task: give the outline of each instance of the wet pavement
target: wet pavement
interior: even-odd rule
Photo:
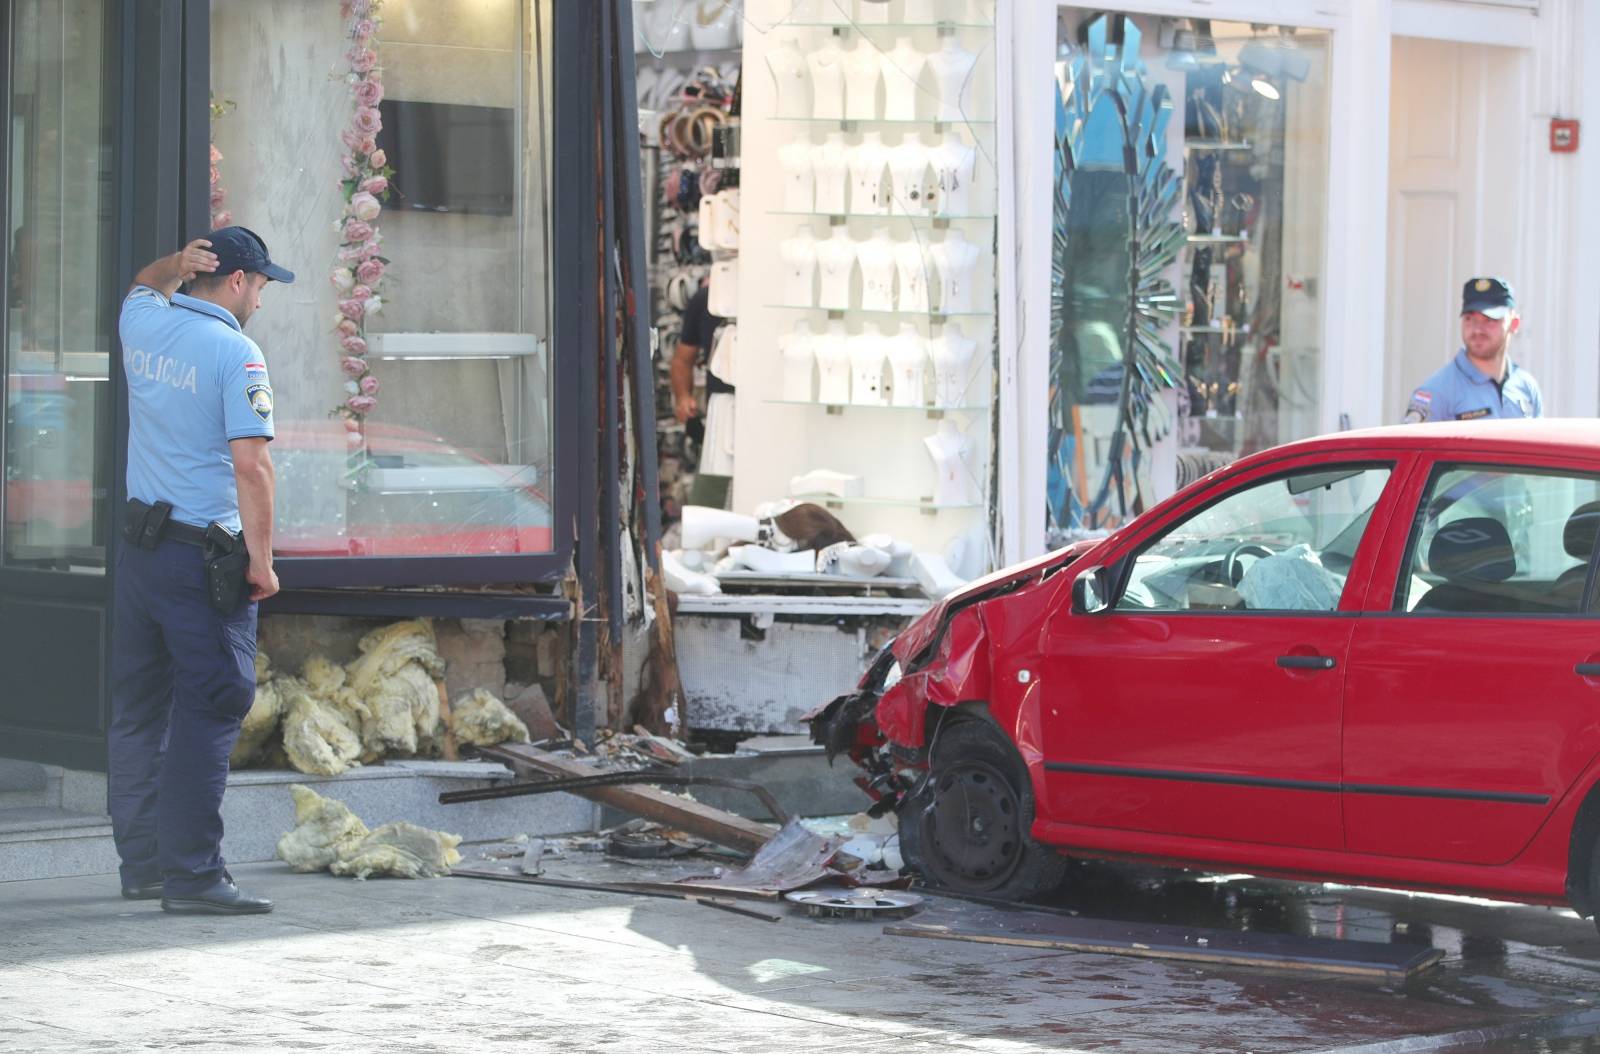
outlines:
[[[172,918],[153,905],[122,902],[112,876],[0,885],[0,1050],[42,1054],[177,1049],[200,1051],[523,1051],[892,1052],[1143,1051],[1356,1051],[1397,1054],[1426,1050],[1600,1053],[1600,940],[1592,924],[1559,910],[1247,879],[1228,880],[1103,865],[1080,865],[1051,907],[1100,917],[1435,945],[1447,952],[1442,964],[1403,984],[1298,972],[890,937],[879,923],[787,917],[773,924],[684,902],[460,879],[358,882],[255,864],[237,870],[242,885],[280,900],[273,915],[240,919]],[[550,862],[551,872],[635,878],[639,867],[570,858]],[[965,903],[941,898],[936,911],[960,914]]]

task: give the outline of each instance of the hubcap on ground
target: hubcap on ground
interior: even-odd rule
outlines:
[[[934,780],[932,803],[923,815],[924,836],[940,878],[947,885],[977,889],[992,887],[1007,879],[1020,861],[1023,845],[1019,824],[1021,808],[1016,793],[1001,771],[986,762],[968,759],[946,767]]]

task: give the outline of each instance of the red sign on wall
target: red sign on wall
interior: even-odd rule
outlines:
[[[1552,118],[1550,126],[1550,150],[1554,153],[1572,153],[1577,151],[1579,143],[1579,121],[1575,119]]]

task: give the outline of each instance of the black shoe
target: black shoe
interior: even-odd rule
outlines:
[[[127,900],[153,900],[163,898],[163,882],[158,879],[151,882],[134,885],[122,885],[121,896]]]
[[[161,902],[162,909],[168,913],[185,914],[231,915],[268,913],[274,908],[272,900],[244,895],[231,880],[224,878],[208,889],[180,897],[164,896]]]

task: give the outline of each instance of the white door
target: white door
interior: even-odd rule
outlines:
[[[1388,348],[1382,397],[1384,420],[1399,422],[1411,390],[1455,353],[1459,343],[1459,300],[1462,281],[1476,274],[1502,275],[1516,285],[1522,268],[1516,247],[1525,163],[1520,138],[1527,93],[1526,54],[1523,50],[1396,36],[1392,44],[1390,147]]]

